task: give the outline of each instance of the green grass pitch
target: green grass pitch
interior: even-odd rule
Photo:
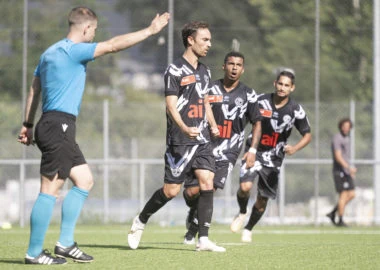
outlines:
[[[130,224],[124,226],[118,225],[94,225],[90,226],[78,225],[76,231],[76,240],[82,249],[95,257],[95,262],[88,264],[73,263],[70,259],[65,266],[54,266],[56,268],[73,269],[157,269],[161,270],[174,269],[316,269],[380,269],[380,227],[354,227],[346,228],[302,226],[258,226],[254,229],[253,240],[251,244],[240,243],[240,234],[230,233],[228,225],[214,225],[210,230],[210,239],[227,248],[227,253],[196,252],[195,247],[182,244],[185,226],[162,227],[152,224],[148,224],[144,232],[140,246],[136,251],[128,248],[126,237]],[[0,269],[49,269],[53,266],[29,266],[23,264],[29,236],[29,228],[16,228],[6,230],[0,230]],[[59,235],[59,227],[51,225],[47,234],[44,247],[52,251]]]

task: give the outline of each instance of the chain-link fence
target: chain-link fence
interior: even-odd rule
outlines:
[[[130,220],[142,207],[154,191],[162,186],[164,173],[163,156],[165,149],[165,129],[166,125],[165,110],[162,102],[148,103],[119,104],[115,102],[84,102],[81,114],[77,120],[77,140],[91,167],[96,181],[81,218],[82,221],[123,222]],[[282,176],[278,199],[271,202],[263,222],[280,223],[323,223],[328,221],[325,215],[336,202],[336,196],[332,176],[331,151],[331,136],[338,131],[337,122],[341,117],[349,115],[356,119],[353,132],[355,160],[358,171],[356,182],[358,195],[347,209],[347,221],[362,224],[371,224],[373,216],[373,203],[372,136],[371,126],[359,116],[365,115],[372,105],[352,102],[348,103],[321,104],[325,129],[320,131],[320,159],[315,159],[313,143],[291,157],[287,157]],[[19,126],[18,115],[9,116],[10,128],[4,129],[3,140],[4,146],[0,158],[0,191],[3,205],[10,206],[1,210],[0,220],[9,220],[22,223],[27,220],[39,188],[39,160],[40,154],[37,148],[33,146],[25,147],[15,142]],[[214,219],[219,222],[228,222],[237,212],[236,192],[239,184],[239,166],[237,164],[224,190],[218,190],[215,195]],[[187,210],[181,195],[163,209],[151,220],[178,223],[184,222]],[[312,126],[314,115],[313,104],[304,103],[304,107],[308,114]],[[154,116],[147,117],[143,112],[140,117],[135,113],[141,109],[147,112],[154,112]],[[289,143],[293,143],[300,138],[299,134],[294,130]],[[64,190],[57,203],[58,208],[66,192]],[[19,104],[3,104],[15,109]],[[60,212],[56,211],[55,221],[59,218]],[[252,192],[251,205],[256,193]],[[312,130],[314,137],[317,131]],[[318,178],[315,182],[316,171]]]

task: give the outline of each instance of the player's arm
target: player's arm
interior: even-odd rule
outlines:
[[[243,160],[246,160],[246,167],[248,168],[253,167],[256,160],[256,156],[257,148],[261,138],[262,132],[261,119],[262,119],[257,98],[256,92],[251,88],[247,93],[248,106],[247,111],[248,117],[252,125],[252,138],[251,145],[248,152],[244,153]]]
[[[340,149],[335,149],[334,152],[334,157],[337,163],[339,163],[344,169],[350,173],[351,177],[354,177],[357,171],[357,169],[349,164],[343,157],[342,153]]]
[[[189,127],[184,123],[180,114],[177,109],[177,105],[178,97],[175,95],[168,95],[170,96],[166,96],[166,106],[167,112],[171,118],[179,128],[180,128],[183,133],[187,134],[188,137],[192,138],[196,138],[200,133],[200,132],[199,128],[195,127]]]
[[[249,168],[253,166],[256,160],[256,154],[258,145],[261,137],[262,131],[261,125],[261,121],[256,121],[252,126],[252,140],[250,148],[244,155],[242,159],[245,160],[246,160],[246,167]]]
[[[32,143],[33,141],[33,127],[35,115],[37,110],[40,98],[41,89],[41,85],[40,78],[35,76],[33,79],[32,84],[30,88],[26,103],[25,109],[25,113],[24,122],[19,134],[18,141],[21,143],[28,145]]]
[[[215,119],[211,106],[209,102],[209,98],[208,95],[205,95],[204,102],[205,109],[206,113],[206,117],[210,126],[210,128],[212,136],[217,137],[221,136],[216,122]]]
[[[306,114],[304,110],[301,105],[297,105],[297,109],[296,107],[295,112],[296,119],[294,125],[302,136],[302,137],[298,142],[298,143],[293,146],[294,145],[285,145],[284,150],[287,155],[292,155],[303,148],[310,143],[312,137],[310,129],[310,125]]]
[[[310,132],[306,132],[298,142],[297,144],[293,145],[291,145],[287,144],[284,148],[285,153],[288,155],[292,155],[303,148],[311,142],[312,137]]]
[[[155,18],[154,18],[149,26],[141,30],[134,32],[122,35],[116,36],[106,41],[97,43],[96,50],[95,48],[94,58],[110,53],[114,53],[128,48],[146,39],[152,35],[156,34],[162,30],[168,23],[170,17],[169,13],[164,13],[161,15],[157,14]]]

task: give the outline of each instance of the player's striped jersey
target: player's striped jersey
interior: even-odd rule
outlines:
[[[165,96],[176,95],[178,98],[177,105],[177,109],[184,123],[189,127],[198,127],[201,131],[199,136],[195,139],[191,139],[185,134],[179,128],[167,112],[167,145],[190,145],[203,144],[210,141],[210,133],[206,116],[204,102],[205,95],[207,95],[211,76],[210,71],[205,65],[199,62],[196,70],[182,57],[174,61],[167,69],[164,76],[165,84]]]
[[[285,157],[284,148],[291,133],[293,126],[298,130],[301,135],[303,135],[310,132],[310,125],[306,114],[303,108],[297,102],[290,98],[286,105],[278,109],[277,110],[273,102],[274,93],[271,94],[263,94],[258,96],[258,103],[260,108],[260,112],[262,116],[261,127],[262,125],[262,135],[257,150],[256,159],[263,165],[269,167],[281,167],[284,157]],[[246,150],[247,152],[251,144],[251,137],[250,135],[246,141]]]
[[[212,107],[213,114],[219,129],[220,134],[220,138],[212,138],[213,146],[214,148],[213,153],[216,158],[216,161],[223,160],[233,160],[235,162],[241,151],[244,140],[244,131],[248,121],[253,124],[260,120],[261,118],[257,101],[257,96],[254,90],[240,82],[236,88],[228,92],[225,89],[223,85],[223,79],[214,81],[209,92],[209,101]]]

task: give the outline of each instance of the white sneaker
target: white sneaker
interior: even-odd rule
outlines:
[[[190,240],[185,237],[184,238],[183,244],[184,243],[186,245],[194,245],[195,243],[195,238],[194,237],[190,239]]]
[[[207,241],[198,242],[196,249],[196,251],[203,251],[220,252],[224,252],[227,250],[224,247],[218,246],[216,244],[209,240],[205,240]]]
[[[231,231],[235,233],[241,230],[242,227],[244,223],[245,219],[248,214],[248,212],[244,214],[239,213],[239,214],[235,216],[230,226]]]
[[[242,233],[241,240],[242,242],[251,243],[252,241],[252,231],[245,229],[244,229]]]
[[[140,221],[138,216],[136,216],[133,220],[133,222],[129,233],[128,234],[128,244],[131,249],[137,249],[138,246],[144,229],[145,228],[145,224]]]

